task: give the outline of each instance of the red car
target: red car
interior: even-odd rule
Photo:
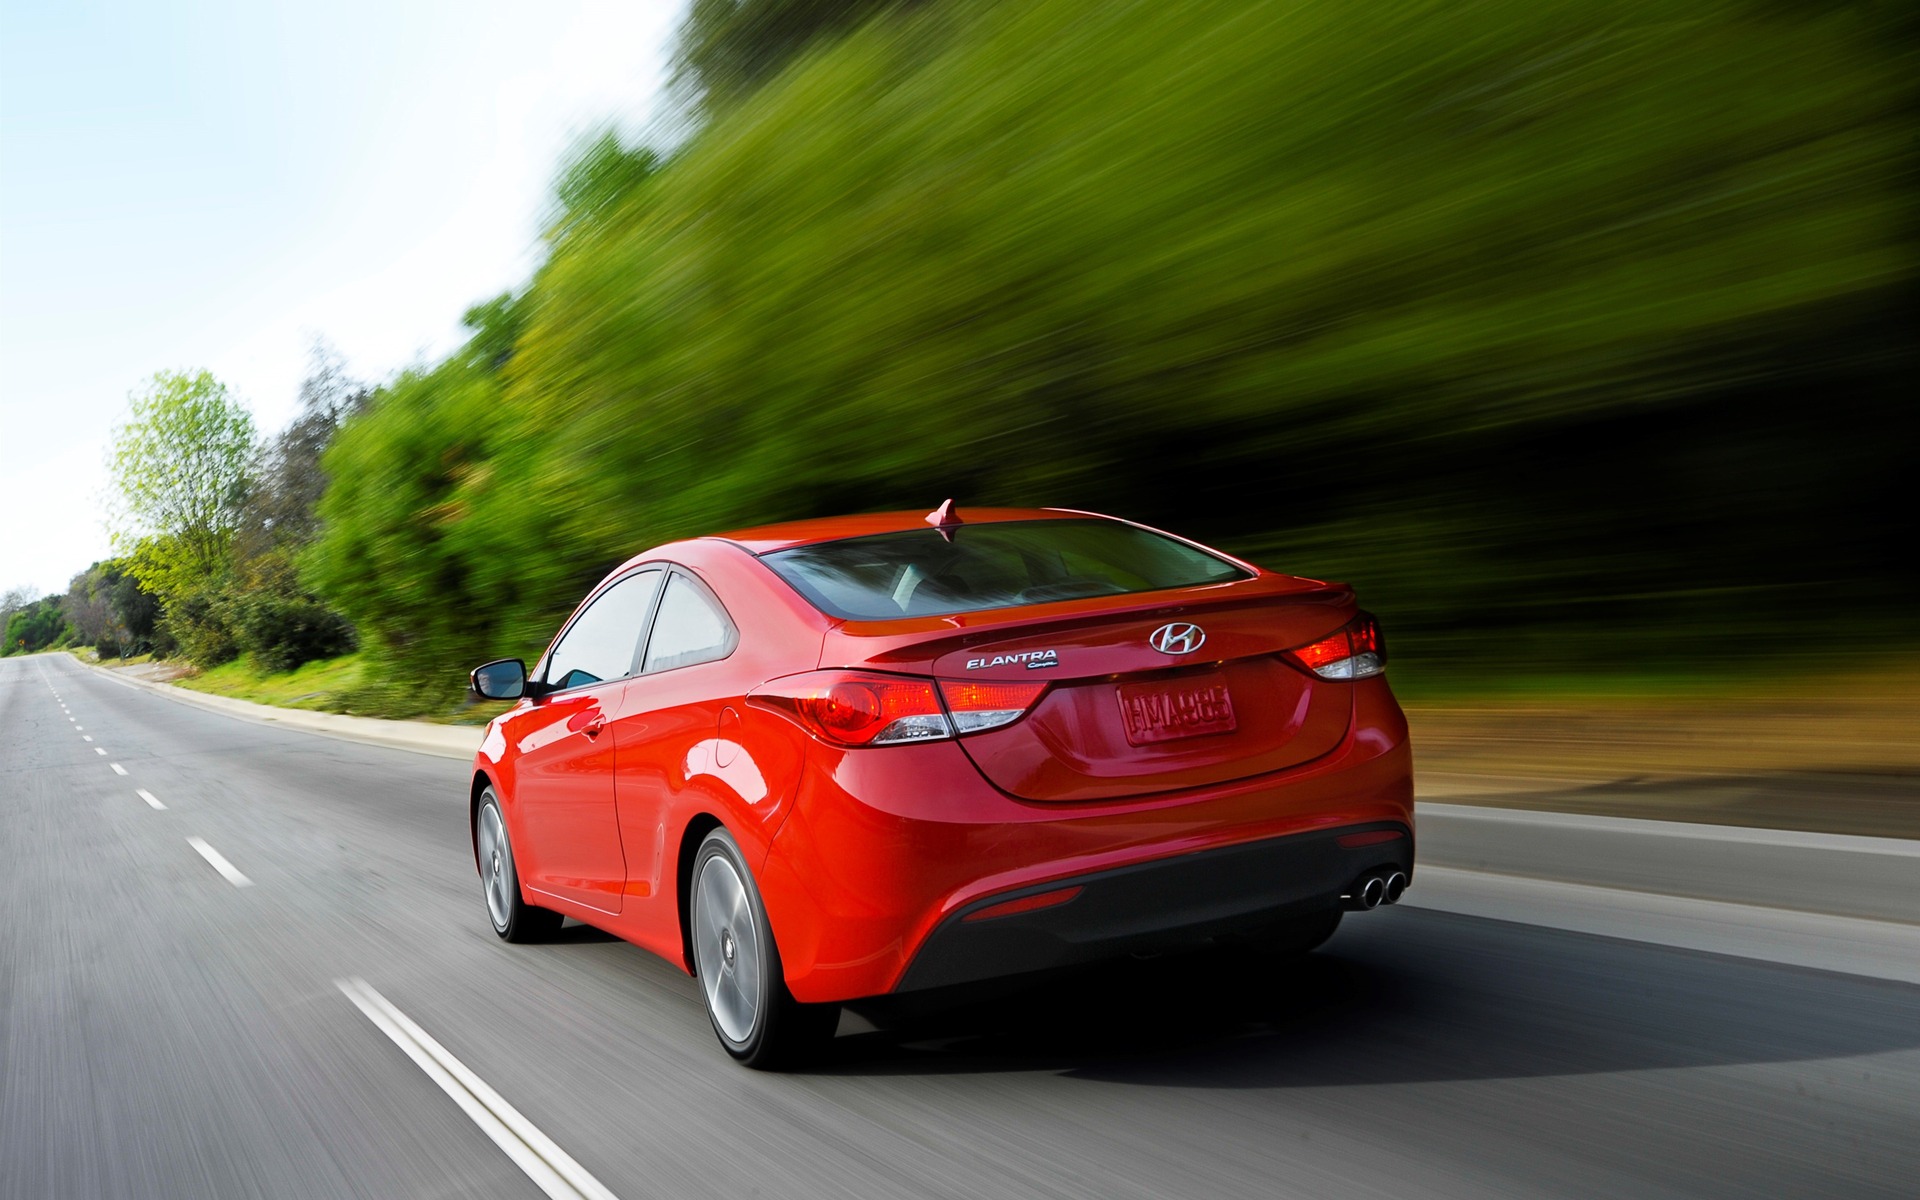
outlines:
[[[746,1065],[772,1066],[830,1038],[842,1002],[1144,953],[1238,941],[1294,953],[1319,945],[1347,911],[1397,901],[1413,870],[1412,782],[1406,723],[1385,679],[1382,635],[1347,586],[1278,574],[1137,523],[1068,510],[953,509],[815,520],[676,542],[641,554],[612,572],[582,603],[530,674],[518,659],[488,663],[471,673],[476,694],[519,702],[489,725],[470,787],[473,846],[494,930],[506,941],[537,940],[570,915],[662,955],[697,976],[722,1046]]]

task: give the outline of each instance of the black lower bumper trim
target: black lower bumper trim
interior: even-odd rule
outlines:
[[[1155,953],[1203,945],[1215,939],[1259,936],[1297,916],[1340,907],[1340,894],[1364,871],[1395,867],[1412,875],[1412,831],[1399,823],[1369,823],[1210,850],[1047,883],[986,897],[949,916],[928,936],[894,991],[907,992],[1086,963],[1137,953]],[[1051,907],[970,921],[968,916],[1009,901],[1073,887],[1083,889],[1072,900]],[[1340,837],[1377,830],[1400,831],[1399,839],[1355,847],[1339,846]]]

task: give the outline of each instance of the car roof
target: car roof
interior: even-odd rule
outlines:
[[[928,529],[928,513],[916,510],[899,511],[803,520],[710,535],[714,538],[733,543],[759,556],[801,545],[870,535]],[[1097,517],[1102,514],[1050,508],[967,508],[953,510],[961,524]]]

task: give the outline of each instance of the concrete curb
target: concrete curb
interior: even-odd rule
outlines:
[[[1425,865],[1418,868],[1419,884],[1407,892],[1400,907],[1418,908],[1888,980],[1920,985],[1920,926],[1586,885]]]
[[[116,683],[241,719],[360,743],[461,760],[472,759],[484,738],[484,729],[372,718],[276,707],[198,692],[185,688],[129,677],[120,672],[73,656],[76,661]]]

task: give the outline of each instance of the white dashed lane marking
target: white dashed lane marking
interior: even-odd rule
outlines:
[[[159,800],[150,792],[145,789],[136,789],[136,794],[140,796],[149,806],[156,810],[164,810],[167,806]]]
[[[95,746],[96,754],[104,756],[106,752],[104,748],[99,747]]]
[[[187,837],[187,841],[209,864],[235,887],[245,887],[252,886],[252,881],[209,844],[199,837]]]
[[[610,1191],[406,1015],[362,979],[335,980],[336,986],[425,1073],[553,1200],[617,1200]]]
[[[128,774],[126,769],[118,763],[109,763],[116,774],[124,776]]]

